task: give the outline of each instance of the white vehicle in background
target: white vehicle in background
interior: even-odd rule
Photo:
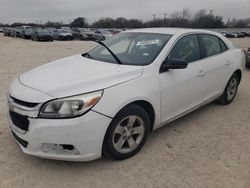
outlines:
[[[30,26],[22,26],[19,28],[24,29],[32,29],[32,27]]]
[[[65,30],[69,32],[73,32],[72,31],[70,27],[62,27],[59,29]]]
[[[104,37],[104,40],[111,38],[113,35],[111,32],[104,30],[98,30],[94,33],[96,33]]]
[[[3,33],[4,31],[4,30],[1,26],[0,28],[0,33]]]
[[[61,29],[55,29],[57,30],[53,30],[52,34],[54,39],[57,40],[72,40],[74,39],[72,33],[67,30]]]
[[[231,42],[220,34],[210,31],[186,29],[155,28],[153,29],[142,29],[123,32],[103,42],[95,48],[86,53],[73,56],[42,66],[21,75],[11,84],[8,95],[9,111],[9,121],[12,134],[24,153],[44,158],[74,161],[87,161],[99,158],[103,155],[119,160],[128,158],[140,151],[149,136],[150,132],[216,99],[221,104],[226,105],[231,103],[235,97],[240,83],[246,59],[243,51],[234,47]]]

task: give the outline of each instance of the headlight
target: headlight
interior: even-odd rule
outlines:
[[[100,99],[102,95],[103,91],[98,91],[96,92],[90,93],[76,96],[59,99],[47,102],[41,109],[39,115],[40,118],[70,118],[79,116],[83,114],[92,108]]]

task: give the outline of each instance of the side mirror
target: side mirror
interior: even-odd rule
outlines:
[[[188,62],[180,59],[170,59],[172,60],[167,60],[163,63],[161,67],[160,72],[165,72],[171,69],[186,69],[188,65]]]

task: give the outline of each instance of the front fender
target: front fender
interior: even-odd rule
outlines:
[[[151,73],[147,74],[144,72],[143,76],[138,78],[118,85],[105,89],[103,95],[101,99],[93,109],[98,112],[106,115],[113,118],[121,109],[127,105],[136,101],[145,101],[149,102],[152,106],[155,112],[155,125],[160,124],[160,91],[159,80],[158,74],[154,74],[153,71],[148,71]]]

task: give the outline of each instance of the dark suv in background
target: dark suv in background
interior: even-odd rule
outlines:
[[[38,29],[33,29],[33,30],[32,34],[31,39],[37,41],[53,41],[53,37],[52,35],[48,30],[40,28],[36,28]]]

